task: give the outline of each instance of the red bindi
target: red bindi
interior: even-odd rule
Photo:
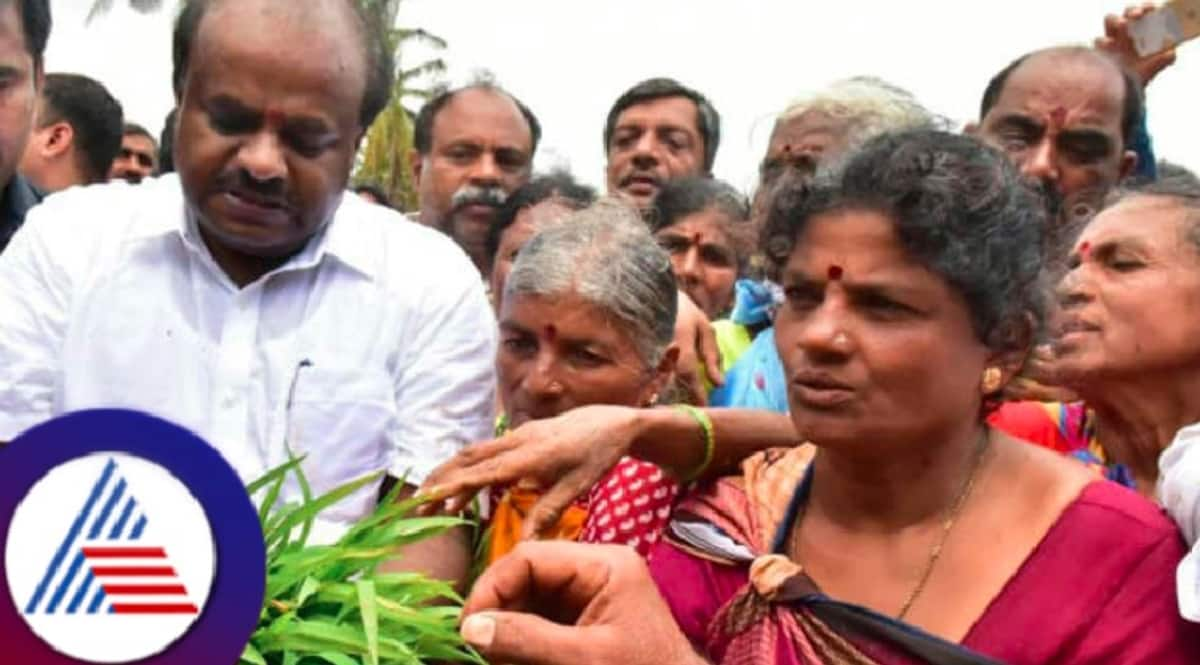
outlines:
[[[836,281],[841,279],[844,273],[843,267],[836,265],[831,265],[828,269],[828,278],[833,281]]]
[[[264,113],[264,117],[266,124],[274,126],[282,125],[286,117],[283,112],[277,109],[267,109]]]
[[[547,325],[545,328],[545,335],[548,340],[552,342],[556,339],[557,335],[557,328],[553,325]]]
[[[1086,257],[1089,255],[1091,248],[1090,242],[1083,242],[1079,248],[1079,253],[1082,257]]]

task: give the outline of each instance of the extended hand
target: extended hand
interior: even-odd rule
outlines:
[[[567,507],[577,498],[585,494],[627,454],[637,434],[638,409],[618,406],[593,405],[574,409],[553,418],[528,422],[500,438],[470,446],[434,471],[426,481],[422,493],[433,495],[450,514],[461,510],[479,490],[492,486],[516,483],[546,490],[524,521],[525,537],[531,537],[553,526]]]
[[[1138,76],[1144,87],[1163,70],[1175,62],[1176,56],[1174,47],[1163,52],[1145,57],[1139,56],[1128,31],[1129,24],[1134,22],[1156,9],[1155,3],[1146,3],[1141,5],[1128,7],[1121,16],[1109,15],[1105,17],[1105,36],[1095,40],[1095,48],[1110,53]]]
[[[640,557],[629,547],[589,545],[564,542],[525,543],[495,564],[479,579],[464,609],[463,637],[490,661],[520,665],[570,665],[589,662],[598,665],[701,665],[704,661],[697,655],[674,621]]]

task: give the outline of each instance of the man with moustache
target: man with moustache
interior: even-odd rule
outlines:
[[[655,78],[638,83],[620,96],[608,113],[603,136],[607,158],[606,179],[609,193],[622,196],[644,212],[650,208],[663,182],[680,177],[710,176],[720,141],[720,116],[710,102],[700,93],[668,78]]]
[[[541,135],[541,127],[533,113],[519,100],[491,82],[481,81],[434,96],[418,113],[414,130],[414,146],[410,159],[420,198],[419,222],[442,230],[457,242],[471,258],[480,274],[490,274],[490,259],[486,246],[487,236],[497,211],[511,193],[530,179],[533,156]]]
[[[429,472],[462,446],[491,433],[495,328],[489,303],[466,255],[444,236],[344,191],[364,133],[391,96],[394,66],[376,21],[354,0],[191,0],[179,15],[174,32],[177,172],[136,186],[107,185],[63,191],[34,210],[0,263],[0,442],[61,413],[85,408],[122,407],[150,412],[192,429],[217,448],[247,482],[296,455],[315,494],[376,472],[409,485],[399,495],[408,496]],[[397,564],[451,581],[463,578],[471,558],[464,533],[454,532],[405,548]],[[385,481],[381,479],[333,506],[318,519],[313,539],[328,542],[375,508]],[[293,479],[284,486],[280,502],[298,502],[304,494]]]

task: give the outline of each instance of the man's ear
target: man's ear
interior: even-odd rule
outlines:
[[[74,133],[73,127],[65,122],[59,122],[43,129],[44,136],[41,148],[44,155],[48,157],[57,157],[70,151],[73,145]]]
[[[1138,166],[1138,154],[1134,151],[1126,150],[1121,157],[1120,176],[1123,179],[1130,177],[1134,172]]]

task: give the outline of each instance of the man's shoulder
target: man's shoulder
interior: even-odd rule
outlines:
[[[166,176],[134,185],[121,181],[70,188],[51,194],[29,212],[27,224],[43,233],[76,237],[117,240],[122,241],[128,236],[152,234],[179,228],[183,203],[182,190],[176,176]]]

